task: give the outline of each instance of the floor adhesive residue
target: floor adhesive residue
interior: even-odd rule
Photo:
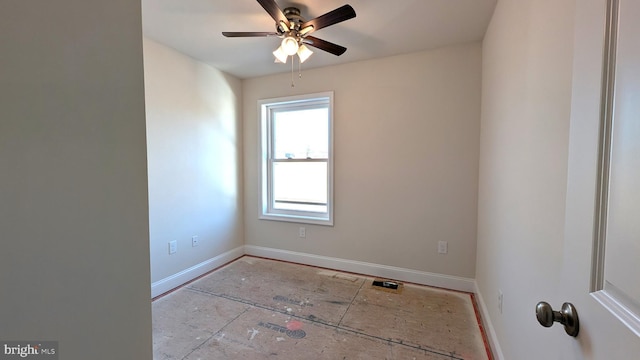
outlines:
[[[283,262],[245,256],[153,302],[153,330],[154,360],[231,359],[414,359],[418,360],[449,359],[471,360],[490,359],[476,315],[471,294],[397,282],[390,279],[379,279]],[[398,283],[398,289],[385,289],[381,291],[373,286],[374,279],[388,282],[387,287]]]

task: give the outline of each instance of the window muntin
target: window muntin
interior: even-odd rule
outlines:
[[[262,157],[261,176],[262,186],[260,219],[291,221],[332,225],[332,93],[321,93],[294,97],[265,100],[259,102],[261,118],[261,147]]]

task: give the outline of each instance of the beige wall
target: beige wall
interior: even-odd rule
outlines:
[[[237,79],[175,51],[150,39],[144,38],[144,53],[148,151],[150,223],[151,278],[154,283],[243,245],[242,214],[242,174],[241,101],[241,81]],[[169,256],[168,244],[172,239],[178,242],[178,252]],[[191,236],[198,236],[199,246],[192,247]]]
[[[73,360],[96,359],[148,359],[152,358],[147,183],[142,44],[140,3],[133,1],[59,0],[54,1],[0,1],[0,199],[0,340],[59,341],[59,358]]]
[[[556,293],[560,285],[557,280],[562,268],[564,223],[567,174],[568,138],[571,98],[574,1],[538,0],[516,1],[499,1],[483,43],[483,71],[478,226],[478,250],[476,279],[506,359],[531,359],[550,358],[540,344],[547,344],[551,350],[561,332],[543,331],[534,316],[535,304],[542,299],[556,305],[569,299],[541,298]],[[504,293],[503,313],[499,313],[496,301],[499,289]]]
[[[475,251],[481,72],[481,47],[479,42],[436,50],[312,70],[303,70],[302,79],[296,79],[296,88],[290,88],[290,73],[243,80],[245,201],[245,244],[470,278],[475,276]],[[299,224],[258,219],[258,132],[257,103],[259,99],[318,92],[334,90],[335,212],[335,226],[306,225],[306,239],[297,238]],[[436,248],[439,240],[449,241],[449,255],[439,255]],[[317,52],[314,56],[331,56]]]

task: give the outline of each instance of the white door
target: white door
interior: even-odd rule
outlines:
[[[548,331],[555,331],[560,339],[559,359],[640,359],[639,307],[640,301],[640,20],[640,0],[577,0],[576,32],[568,180],[563,272],[561,276],[560,298],[575,305],[580,319],[580,331],[576,339],[567,336],[559,323]],[[606,239],[602,246],[593,238],[598,223],[596,194],[599,187],[599,156],[601,100],[607,98],[602,92],[605,39],[603,32],[606,27],[607,7],[612,1],[619,9],[619,16],[615,32],[618,36],[615,64],[615,87],[610,165],[610,178],[604,177],[609,186]],[[562,304],[552,304],[558,311]]]

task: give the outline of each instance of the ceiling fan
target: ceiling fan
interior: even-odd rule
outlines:
[[[256,0],[276,22],[276,32],[221,32],[226,37],[267,37],[276,36],[283,39],[279,48],[274,53],[277,61],[285,63],[288,57],[298,54],[300,62],[304,62],[312,53],[305,45],[305,44],[322,50],[338,56],[342,55],[347,49],[344,47],[318,38],[310,35],[315,31],[341,22],[356,17],[354,9],[349,5],[345,5],[318,17],[307,21],[302,17],[298,8],[294,7],[288,7],[283,10],[280,9],[274,0]]]

